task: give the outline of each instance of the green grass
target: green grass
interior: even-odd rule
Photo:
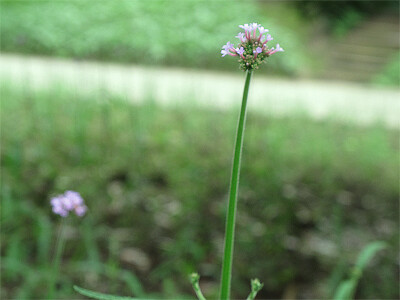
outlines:
[[[375,84],[383,86],[391,86],[399,88],[400,86],[400,52],[397,52],[387,64],[384,68],[381,73],[376,76],[375,77],[372,82]]]
[[[220,275],[226,203],[237,114],[237,110],[223,112],[190,107],[160,108],[151,100],[137,107],[109,94],[83,97],[70,91],[57,88],[37,92],[3,83],[1,87],[2,199],[1,233],[2,279],[1,298],[29,299],[45,297],[53,250],[59,219],[51,213],[49,198],[68,189],[80,191],[89,207],[88,215],[82,220],[73,217],[68,228],[68,238],[57,284],[57,296],[61,299],[78,298],[72,288],[74,284],[100,292],[139,297],[194,298],[187,275],[196,270],[203,276],[200,283],[206,296],[217,296]],[[237,230],[233,267],[232,297],[243,298],[249,293],[249,280],[257,276],[265,285],[258,298],[280,298],[288,286],[297,285],[299,297],[324,298],[347,277],[341,262],[355,261],[356,254],[369,242],[378,239],[387,242],[389,248],[377,256],[360,280],[356,293],[358,298],[398,299],[398,179],[398,131],[388,130],[378,125],[360,128],[328,121],[311,121],[304,117],[268,118],[250,111],[247,119],[238,207]]]
[[[306,69],[308,56],[307,41],[308,26],[293,6],[273,2],[261,3],[254,1],[180,1],[173,0],[163,1],[129,1],[125,0],[115,1],[1,1],[1,51],[31,54],[44,55],[134,63],[150,65],[169,65],[198,68],[238,70],[236,59],[221,58],[220,49],[228,41],[234,42],[240,29],[237,25],[252,22],[258,22],[268,28],[275,39],[272,44],[279,43],[291,56],[275,56],[266,72],[295,75]]]

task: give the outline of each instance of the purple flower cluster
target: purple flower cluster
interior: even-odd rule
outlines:
[[[63,217],[67,217],[70,211],[74,211],[76,215],[80,217],[84,216],[87,210],[87,206],[84,204],[84,200],[78,192],[72,191],[66,191],[65,193],[52,198],[50,202],[52,206],[52,211],[57,214]]]
[[[270,49],[268,48],[267,43],[273,39],[270,34],[266,34],[269,30],[256,23],[252,23],[238,26],[246,32],[240,32],[236,37],[241,41],[235,49],[235,45],[229,42],[223,46],[221,51],[222,57],[227,55],[239,57],[240,69],[247,70],[257,69],[260,64],[269,56],[277,52],[284,52],[283,48],[278,44]]]

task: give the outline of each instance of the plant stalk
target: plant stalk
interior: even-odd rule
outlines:
[[[59,267],[61,260],[62,253],[64,249],[65,241],[64,233],[65,229],[65,224],[66,222],[64,218],[63,218],[59,226],[59,232],[57,237],[56,248],[55,257],[54,255],[51,273],[51,277],[49,282],[48,299],[54,299],[54,295],[56,280],[58,279],[59,271]]]
[[[190,279],[194,290],[198,299],[199,300],[206,300],[206,299],[202,293],[201,289],[200,288],[199,283],[200,275],[199,277],[198,273],[193,273],[190,275]]]
[[[243,140],[246,116],[247,102],[248,95],[252,73],[252,70],[247,70],[246,79],[244,87],[241,109],[237,129],[232,168],[229,200],[226,221],[225,238],[222,274],[220,292],[220,300],[228,300],[230,296],[231,275],[232,269],[232,263],[234,243],[235,223],[236,212],[240,170],[241,155],[243,144]]]

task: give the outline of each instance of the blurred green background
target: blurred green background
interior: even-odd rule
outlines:
[[[87,202],[89,213],[82,219],[70,218],[67,230],[67,243],[57,284],[58,299],[79,299],[72,289],[73,284],[104,292],[142,297],[195,299],[187,275],[194,271],[200,272],[203,292],[212,299],[218,294],[231,159],[239,102],[226,109],[200,107],[195,93],[188,92],[187,102],[179,105],[161,105],[154,93],[140,104],[103,90],[83,95],[61,83],[38,90],[32,87],[32,77],[18,84],[2,76],[1,81],[1,299],[44,299],[60,218],[51,213],[49,198],[70,189],[79,191]],[[356,294],[357,299],[399,299],[399,168],[399,130],[379,122],[361,126],[331,118],[316,120],[300,112],[285,116],[273,116],[250,110],[247,121],[241,176],[233,275],[233,298],[245,298],[249,290],[249,280],[257,276],[265,285],[258,299],[329,299],[340,282],[347,277],[357,254],[369,242],[380,239],[390,245],[373,260],[360,281]],[[76,61],[113,62],[117,64],[186,69],[233,74],[239,73],[236,59],[220,59],[220,47],[237,34],[239,24],[256,21],[267,27],[286,52],[274,57],[256,73],[285,80],[324,79],[329,82],[340,80],[368,88],[397,90],[399,83],[399,48],[389,31],[399,25],[398,2],[362,1],[295,1],[291,2],[243,1],[1,1],[1,51],[5,61],[8,55],[59,57]],[[369,40],[371,48],[365,47],[365,37],[375,32],[383,32]],[[338,53],[344,57],[341,63],[337,58]]]

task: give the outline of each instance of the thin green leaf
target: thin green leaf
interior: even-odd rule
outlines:
[[[366,246],[358,256],[355,268],[362,272],[365,268],[366,266],[376,253],[381,250],[387,247],[385,243],[380,241],[376,241],[371,243]]]
[[[358,257],[355,265],[351,274],[350,279],[343,281],[338,287],[334,296],[334,300],[348,300],[352,299],[357,286],[358,282],[361,277],[363,272],[367,265],[376,253],[380,250],[386,248],[386,244],[380,241],[376,241],[369,244],[362,250]]]
[[[82,288],[77,286],[73,286],[74,290],[81,294],[90,298],[102,300],[140,300],[139,298],[135,298],[119,296],[107,294],[96,292]]]
[[[352,298],[352,294],[355,287],[355,285],[357,282],[353,280],[346,280],[341,283],[337,289],[333,299],[336,300],[349,300]]]

